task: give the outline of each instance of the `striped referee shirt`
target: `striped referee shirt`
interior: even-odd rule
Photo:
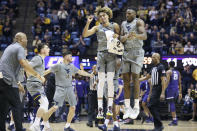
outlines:
[[[166,72],[164,67],[161,63],[157,65],[152,68],[150,72],[151,76],[151,82],[152,86],[162,86],[162,83],[161,78],[162,76],[166,76]]]
[[[97,84],[98,80],[98,75],[96,73],[96,76],[95,74],[93,78],[90,78],[90,83],[89,81],[90,85],[89,83],[90,87],[90,90],[97,90],[97,86],[98,82]],[[93,85],[96,84],[96,86]]]

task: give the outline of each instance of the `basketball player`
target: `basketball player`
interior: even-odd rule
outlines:
[[[122,71],[124,83],[125,101],[125,113],[123,117],[124,119],[129,118],[136,119],[140,111],[139,100],[139,93],[140,89],[139,84],[139,74],[140,74],[144,59],[144,51],[142,47],[143,45],[143,40],[147,40],[147,35],[145,29],[144,21],[138,18],[136,18],[136,12],[134,9],[128,8],[126,12],[126,16],[127,20],[122,22],[121,29],[121,35],[120,39],[123,44],[125,49],[123,55],[122,60],[123,58],[122,67]],[[133,80],[134,86],[134,108],[132,109],[130,105],[130,98],[131,92],[130,94],[130,89],[131,75]]]
[[[178,121],[176,115],[175,102],[178,96],[180,101],[182,97],[181,77],[181,76],[180,72],[174,69],[175,63],[176,62],[172,61],[170,62],[169,63],[169,69],[166,73],[167,77],[167,83],[168,85],[166,89],[166,99],[168,103],[169,108],[172,115],[173,120],[172,121],[169,125],[170,126],[176,126],[178,125]]]
[[[65,99],[68,100],[69,106],[70,104],[69,111],[69,112],[67,116],[67,120],[66,124],[64,128],[64,131],[74,131],[70,126],[72,120],[75,114],[75,107],[77,104],[76,98],[72,85],[72,76],[76,74],[77,73],[80,75],[91,77],[93,77],[93,74],[90,74],[82,70],[80,70],[77,68],[72,64],[71,65],[72,59],[72,53],[69,51],[65,51],[67,52],[63,52],[63,63],[57,64],[53,66],[45,72],[45,76],[46,75],[51,72],[55,73],[56,91],[55,90],[54,100],[55,106],[60,107],[62,107],[65,100]]]
[[[151,113],[153,117],[154,125],[154,131],[162,131],[164,128],[160,118],[160,113],[159,115],[158,107],[160,99],[163,100],[165,99],[166,80],[166,74],[164,66],[160,63],[160,55],[158,53],[154,53],[152,56],[152,62],[154,66],[152,68],[150,72],[145,77],[141,78],[140,77],[140,81],[142,81],[147,80],[151,78],[151,87],[150,92],[148,98],[149,103],[148,104],[148,108],[149,108]]]
[[[42,117],[43,119],[44,129],[42,130],[46,131],[50,131],[52,130],[50,127],[48,120],[49,118],[52,114],[57,109],[55,106],[51,107],[48,111],[48,107],[49,103],[44,91],[44,88],[40,80],[33,76],[29,76],[27,80],[27,89],[33,99],[35,103],[39,105],[39,107],[36,114],[36,117],[33,124],[31,125],[29,129],[32,131],[40,131],[40,121]],[[34,56],[30,62],[28,63],[42,76],[44,75],[45,67],[44,58],[49,55],[49,53],[50,49],[49,49],[48,45],[44,44],[39,44],[37,48],[38,48],[38,55]]]
[[[142,120],[141,123],[143,124],[146,119],[147,124],[148,123],[151,122],[153,122],[153,119],[151,114],[147,106],[148,101],[147,100],[149,95],[151,83],[151,82],[150,78],[149,80],[142,81],[140,85],[140,93],[142,104],[142,106],[144,110],[145,116],[142,116]]]
[[[123,80],[119,78],[120,70],[121,63],[120,59],[117,59],[116,62],[116,66],[114,79],[113,79],[115,95],[114,96],[113,111],[113,123],[114,125],[113,130],[116,131],[120,131],[120,127],[119,123],[117,119],[117,116],[119,113],[120,106],[123,106],[124,104],[124,92],[122,90],[123,84]],[[102,126],[98,126],[99,129],[103,131],[106,131],[111,118],[110,116],[106,116],[106,118],[104,124]],[[109,92],[108,89],[107,92]],[[106,85],[108,86],[107,83]]]
[[[19,32],[15,35],[14,42],[14,43],[8,46],[5,50],[0,60],[0,110],[0,131],[6,131],[5,126],[6,117],[8,113],[9,109],[9,105],[11,105],[13,113],[14,123],[15,123],[16,131],[21,131],[23,130],[22,126],[22,122],[21,111],[22,110],[20,101],[18,88],[13,88],[12,86],[13,84],[18,82],[17,76],[21,67],[23,67],[26,72],[36,77],[44,84],[45,78],[41,76],[30,66],[26,60],[25,53],[25,49],[27,46],[27,39],[26,34],[22,33],[23,32]]]
[[[97,60],[98,78],[99,79],[98,86],[97,94],[98,96],[98,113],[97,118],[99,119],[103,119],[103,89],[105,82],[105,71],[107,74],[108,94],[108,109],[106,115],[111,116],[113,115],[112,111],[112,107],[114,94],[114,89],[113,80],[115,72],[116,60],[116,54],[109,53],[107,47],[107,38],[105,32],[109,30],[114,32],[113,38],[118,38],[119,36],[119,30],[120,32],[119,26],[117,23],[109,22],[109,21],[112,17],[112,11],[110,8],[106,7],[97,7],[96,11],[95,12],[96,15],[99,20],[100,24],[89,29],[89,26],[94,17],[93,16],[89,16],[87,19],[87,22],[85,27],[83,31],[83,37],[87,37],[92,35],[96,33],[98,42],[97,56]]]

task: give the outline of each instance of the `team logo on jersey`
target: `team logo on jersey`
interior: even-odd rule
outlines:
[[[131,28],[128,24],[126,27],[129,32],[131,29]]]
[[[66,73],[67,73],[66,78],[69,78],[70,69],[65,69]]]

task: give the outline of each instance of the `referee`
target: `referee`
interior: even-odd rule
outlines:
[[[166,73],[164,67],[160,62],[160,55],[158,53],[154,53],[152,56],[152,62],[154,66],[152,68],[150,72],[145,77],[140,79],[140,81],[147,80],[150,78],[151,78],[151,84],[150,93],[148,99],[148,106],[153,117],[154,121],[154,127],[155,127],[154,131],[162,131],[164,128],[160,118],[160,113],[159,115],[158,107],[160,100],[164,100],[165,96],[166,80]]]
[[[89,104],[88,109],[88,121],[87,126],[92,127],[93,127],[93,120],[95,120],[95,124],[96,128],[98,126],[98,122],[95,115],[96,115],[97,107],[98,102],[97,99],[97,87],[98,79],[98,75],[96,71],[96,66],[95,64],[92,68],[92,69],[94,76],[93,78],[90,78],[90,90],[88,94],[88,106]]]
[[[34,76],[38,78],[43,82],[45,81],[45,78],[41,76],[36,72],[33,69],[28,63],[26,60],[25,53],[25,49],[27,45],[27,38],[25,34],[21,32],[20,32],[15,35],[15,42],[7,47],[4,52],[0,60],[0,131],[6,131],[5,126],[6,117],[8,113],[9,109],[10,104],[11,105],[13,113],[14,123],[15,123],[16,131],[22,131],[22,123],[21,110],[22,108],[19,96],[19,89],[17,88],[13,88],[14,84],[18,83],[18,77],[19,71],[21,67],[22,66],[27,73]]]

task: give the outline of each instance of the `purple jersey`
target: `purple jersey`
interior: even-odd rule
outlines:
[[[119,85],[123,86],[123,79],[119,78],[118,81]]]
[[[140,90],[145,91],[144,95],[148,95],[150,90],[150,86],[149,85],[148,80],[144,80],[146,81],[142,81],[140,84]]]
[[[179,72],[175,70],[172,70],[172,76],[171,74],[169,84],[167,88],[173,88],[178,89],[179,83],[179,79],[180,75],[179,77]]]
[[[76,84],[77,96],[80,97],[84,97],[84,81],[82,80],[76,80]]]

